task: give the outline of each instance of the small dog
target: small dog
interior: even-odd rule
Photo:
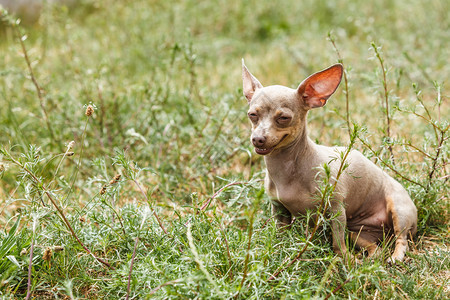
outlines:
[[[334,179],[340,166],[339,160],[333,160],[336,156],[336,151],[345,151],[345,148],[337,147],[333,148],[315,144],[308,136],[307,127],[307,114],[310,109],[324,106],[339,85],[343,74],[343,66],[339,63],[306,78],[296,89],[276,85],[264,87],[248,70],[242,60],[243,92],[249,103],[248,116],[252,124],[251,140],[257,154],[264,155],[267,171],[265,182],[265,187],[272,201],[272,212],[276,217],[279,228],[291,224],[292,217],[304,214],[318,205],[313,196],[317,191],[317,183],[318,167],[328,162]],[[388,262],[403,261],[408,245],[407,238],[417,232],[417,209],[405,189],[395,180],[356,150],[352,150],[347,157],[348,168],[341,174],[329,210],[337,216],[331,222],[334,251],[345,257],[347,253],[344,236],[346,226],[349,231],[352,239],[358,247],[367,250],[369,257],[379,253],[378,244],[388,232],[395,235],[395,250]]]

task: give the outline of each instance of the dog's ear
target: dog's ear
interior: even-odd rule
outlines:
[[[242,58],[242,68],[243,88],[243,93],[247,100],[249,104],[256,90],[261,88],[263,87],[259,81],[251,74],[247,68],[244,63],[244,61]]]
[[[299,96],[309,110],[311,108],[321,107],[326,104],[327,100],[336,90],[340,83],[343,73],[343,66],[340,64],[336,64],[328,68],[319,72],[315,73],[307,78],[301,83],[297,89]]]

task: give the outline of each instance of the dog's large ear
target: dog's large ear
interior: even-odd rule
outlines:
[[[308,109],[312,108],[321,107],[326,104],[328,98],[335,92],[341,81],[343,73],[343,66],[340,64],[335,64],[335,65],[314,74],[305,79],[299,86],[297,89],[298,94],[305,105]]]
[[[251,74],[247,68],[244,63],[244,61],[242,58],[242,69],[243,87],[243,91],[244,95],[247,99],[247,100],[249,104],[254,94],[256,90],[261,88],[263,87],[259,81]]]

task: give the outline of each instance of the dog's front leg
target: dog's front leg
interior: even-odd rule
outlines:
[[[280,229],[288,227],[291,224],[292,220],[292,216],[290,212],[280,203],[273,201],[272,202],[272,215],[275,217],[277,226]]]

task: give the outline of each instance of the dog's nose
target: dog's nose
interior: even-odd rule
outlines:
[[[265,142],[266,142],[266,138],[262,136],[258,136],[260,137],[254,137],[252,138],[252,142],[255,147],[260,147],[264,146]]]

